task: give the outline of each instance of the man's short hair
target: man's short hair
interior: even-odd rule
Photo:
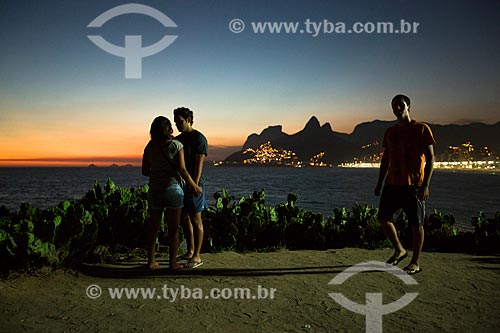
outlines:
[[[402,99],[409,107],[410,105],[410,98],[405,95],[399,94],[395,96],[394,96],[391,102],[391,104]]]
[[[186,107],[179,107],[175,109],[174,110],[174,116],[179,116],[185,119],[186,121],[188,118],[192,118],[191,119],[190,123],[193,124],[194,116],[193,111]]]

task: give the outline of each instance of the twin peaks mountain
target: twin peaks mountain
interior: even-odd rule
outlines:
[[[333,131],[329,123],[321,124],[316,117],[312,116],[303,129],[295,134],[283,133],[281,125],[271,126],[265,129],[259,134],[253,134],[249,135],[241,150],[227,157],[225,162],[232,163],[242,163],[249,156],[245,156],[244,151],[251,147],[255,149],[269,141],[273,147],[295,152],[301,160],[305,161],[321,152],[324,152],[323,161],[334,165],[344,162],[352,162],[354,158],[379,153],[384,150],[381,146],[385,130],[394,125],[397,121],[382,121],[378,120],[358,124],[351,134],[342,133]],[[476,147],[488,146],[491,152],[500,153],[500,121],[495,124],[489,125],[481,123],[473,123],[466,125],[437,125],[429,124],[437,142],[435,146],[436,155],[438,160],[440,155],[447,152],[449,146],[457,146],[469,141]]]

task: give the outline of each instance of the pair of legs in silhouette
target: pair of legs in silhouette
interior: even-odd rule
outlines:
[[[394,255],[386,262],[395,265],[399,263],[399,262],[407,257],[407,250],[403,246],[401,242],[398,237],[396,229],[393,223],[389,221],[381,221],[380,223],[385,235],[389,240],[392,244],[395,250]],[[412,257],[410,262],[403,270],[411,274],[417,273],[421,271],[419,264],[419,260],[423,245],[424,241],[424,231],[423,226],[412,226],[412,238],[413,252]]]
[[[200,255],[203,239],[203,226],[201,216],[201,211],[193,214],[183,213],[181,208],[165,208],[165,218],[167,225],[168,232],[169,256],[169,265],[170,269],[190,268],[194,268],[203,264]],[[158,264],[155,259],[156,253],[156,241],[163,215],[163,210],[150,210],[150,218],[146,227],[147,231],[146,240],[146,246],[148,254],[148,263],[147,265],[149,269],[154,269],[158,268]],[[184,233],[188,246],[187,252],[182,257],[178,258],[179,235],[179,224],[182,224]],[[185,261],[188,262],[184,264],[177,261]]]

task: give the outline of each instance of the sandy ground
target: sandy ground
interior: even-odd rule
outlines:
[[[277,252],[241,254],[230,252],[203,255],[204,266],[174,275],[162,268],[152,273],[137,269],[137,263],[118,263],[114,265],[89,266],[77,272],[59,270],[35,276],[13,275],[0,281],[0,296],[1,332],[35,331],[40,332],[88,332],[99,331],[128,332],[138,331],[183,332],[364,332],[366,327],[366,316],[352,312],[336,303],[328,293],[341,293],[356,303],[366,304],[366,293],[383,293],[383,304],[395,302],[406,293],[417,292],[419,296],[405,307],[382,317],[383,332],[435,332],[439,331],[460,332],[500,332],[500,257],[441,253],[424,253],[422,260],[423,272],[413,276],[418,285],[407,285],[396,276],[386,272],[369,272],[352,276],[340,285],[329,284],[330,280],[352,265],[368,261],[385,261],[391,254],[391,250],[347,249],[327,251],[292,251],[282,250]],[[153,297],[139,295],[136,299],[112,299],[107,288],[156,288]],[[225,299],[236,288],[250,288],[251,299]],[[88,285],[99,285],[103,293],[99,298],[91,299],[86,294]],[[174,301],[170,293],[164,294],[164,288],[180,288]],[[222,293],[218,299],[208,296],[213,287]],[[167,267],[165,260],[160,260],[161,267]],[[187,299],[188,288],[194,298]],[[408,263],[408,259],[398,265],[402,267]],[[271,300],[271,288],[275,289]]]

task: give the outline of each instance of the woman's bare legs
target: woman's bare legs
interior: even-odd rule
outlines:
[[[150,218],[146,226],[146,249],[148,253],[148,266],[150,269],[154,269],[158,267],[158,264],[155,259],[156,251],[156,243],[157,235],[160,227],[163,211],[161,210],[150,210]]]
[[[183,267],[183,265],[176,262],[177,255],[179,242],[179,227],[181,215],[181,208],[166,208],[166,221],[168,230],[169,254],[169,263],[170,269],[178,269]]]

